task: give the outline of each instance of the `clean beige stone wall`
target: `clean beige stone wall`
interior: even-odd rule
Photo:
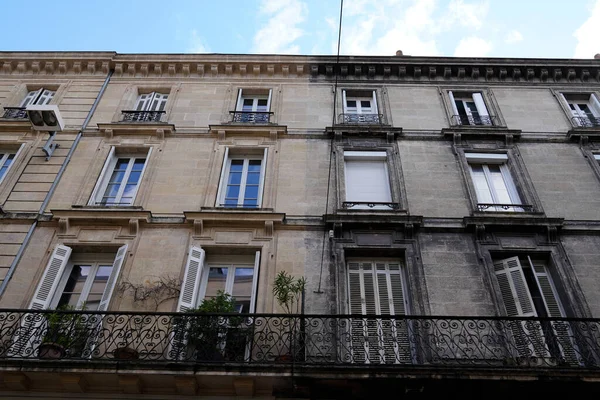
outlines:
[[[387,86],[387,90],[391,112],[393,126],[397,127],[401,127],[405,130],[439,130],[448,126],[448,119],[445,112],[438,88],[434,86],[414,85],[402,85],[400,86]]]

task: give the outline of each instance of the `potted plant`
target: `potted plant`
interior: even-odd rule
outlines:
[[[300,356],[299,350],[303,348],[303,333],[304,327],[302,322],[291,316],[304,311],[302,305],[306,282],[305,277],[296,278],[284,271],[280,271],[275,278],[273,289],[273,294],[277,302],[285,311],[290,316],[290,320],[288,324],[281,324],[282,330],[280,333],[281,342],[279,346],[281,348],[275,361],[285,362],[289,362]],[[286,338],[290,341],[286,344]]]
[[[63,358],[70,355],[81,355],[85,347],[87,339],[88,332],[85,315],[76,313],[69,313],[69,311],[78,311],[74,307],[66,305],[58,308],[52,313],[46,315],[46,328],[42,342],[39,347],[38,357],[44,359],[56,359]]]
[[[219,361],[224,360],[223,356],[228,335],[228,330],[241,324],[241,317],[234,316],[226,318],[221,314],[231,314],[235,313],[235,299],[229,294],[222,291],[218,291],[215,297],[204,300],[197,308],[189,311],[200,315],[190,317],[187,327],[188,347],[194,351],[196,360],[207,361]]]

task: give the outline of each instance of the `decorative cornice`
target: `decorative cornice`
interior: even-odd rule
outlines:
[[[140,220],[148,222],[151,218],[151,212],[137,209],[118,209],[113,207],[95,208],[89,208],[76,209],[52,210],[51,211],[55,220],[65,219],[83,221],[83,220],[90,221],[128,221],[132,219]]]
[[[184,212],[186,222],[187,221],[193,222],[197,220],[216,222],[223,222],[235,225],[237,224],[242,225],[250,223],[263,223],[267,221],[282,224],[285,218],[285,213],[276,213],[271,211],[255,210],[244,210],[244,211],[235,209],[229,210],[220,209],[218,210],[212,210],[206,209],[208,210]]]
[[[108,139],[109,139],[117,135],[156,135],[158,139],[164,139],[165,136],[175,132],[175,125],[166,123],[126,123],[119,122],[115,123],[97,123],[99,132]]]
[[[217,135],[219,140],[223,141],[230,135],[241,135],[262,136],[269,137],[272,142],[275,142],[278,137],[287,134],[287,126],[274,124],[246,124],[230,123],[232,124],[209,125],[209,133]]]
[[[265,79],[300,78],[316,80],[321,79],[327,80],[336,78],[340,81],[373,81],[434,82],[442,84],[449,81],[466,83],[475,82],[500,83],[587,84],[600,82],[600,60],[556,59],[526,59],[425,57],[396,56],[390,57],[360,56],[350,56],[340,57],[339,64],[334,56],[237,55],[219,54],[120,54],[108,52],[58,52],[54,53],[0,52],[0,75],[106,75],[110,69],[114,69],[114,78],[210,78],[241,79],[256,78]]]

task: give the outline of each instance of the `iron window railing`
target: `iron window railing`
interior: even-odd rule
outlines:
[[[230,111],[232,118],[231,122],[241,123],[256,124],[266,124],[270,123],[270,119],[273,112],[267,112],[245,111]]]
[[[534,206],[525,204],[507,204],[485,203],[477,203],[477,211],[498,211],[503,212],[501,211],[516,212],[534,212]]]
[[[500,125],[497,117],[492,115],[484,116],[460,115],[452,115],[452,124],[455,126],[496,126]]]
[[[123,115],[121,122],[161,122],[162,116],[167,112],[163,111],[143,111],[125,110],[120,111]]]
[[[577,127],[600,127],[600,117],[588,116],[575,116],[577,117],[572,117],[573,125]]]
[[[342,202],[342,209],[365,209],[384,210],[388,209],[395,210],[400,209],[400,204],[392,202]]]
[[[372,124],[385,125],[385,119],[383,114],[359,114],[347,113],[343,113],[338,116],[338,124],[356,124],[360,125],[367,124]]]
[[[26,107],[4,107],[4,113],[2,117],[2,118],[9,119],[27,119]]]
[[[188,363],[237,364],[248,366],[272,365],[276,363],[306,365],[351,365],[369,367],[397,365],[474,367],[525,368],[600,368],[600,319],[471,317],[442,317],[363,315],[300,315],[242,314],[151,313],[115,312],[0,310],[0,359],[7,361],[13,359],[21,363],[27,359],[77,360],[109,362]]]

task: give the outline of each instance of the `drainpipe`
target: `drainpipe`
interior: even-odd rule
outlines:
[[[36,218],[30,227],[23,242],[20,247],[13,261],[10,266],[6,276],[0,287],[0,297],[3,294],[9,282],[13,275],[17,265],[20,261],[25,250],[40,219],[43,215],[44,211],[50,200],[79,142],[83,133],[92,117],[106,89],[114,70],[110,70],[90,110],[67,155],[65,160],[61,166],[37,214]]]

